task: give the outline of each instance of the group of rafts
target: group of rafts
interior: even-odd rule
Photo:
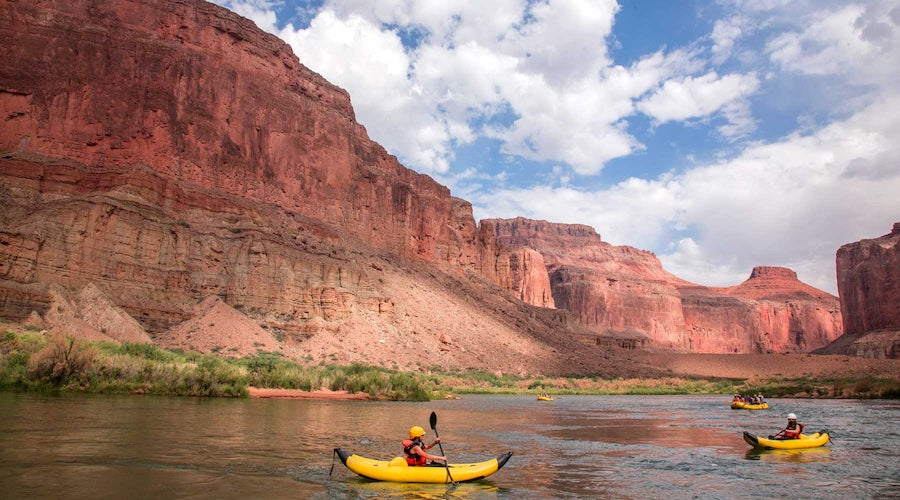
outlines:
[[[373,480],[408,483],[444,483],[472,481],[485,478],[496,472],[505,465],[513,453],[507,452],[495,458],[480,462],[456,464],[448,464],[444,466],[410,466],[404,457],[396,457],[389,461],[376,460],[353,454],[337,447],[334,452],[349,469],[359,475]],[[811,435],[801,434],[795,439],[778,439],[755,436],[745,431],[742,436],[746,442],[755,448],[764,450],[781,449],[797,449],[823,447],[830,439],[828,432],[823,430]],[[768,403],[750,404],[739,402],[732,402],[732,409],[768,409]],[[552,396],[537,398],[543,401],[552,401]]]

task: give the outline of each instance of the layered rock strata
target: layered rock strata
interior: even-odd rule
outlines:
[[[599,234],[587,226],[555,224],[518,218],[518,219],[481,221],[494,229],[496,237],[502,244],[530,247],[542,254],[550,275],[553,298],[557,307],[571,312],[586,326],[601,336],[597,341],[603,344],[615,343],[622,346],[651,347],[709,353],[803,352],[826,345],[841,334],[841,323],[838,299],[799,281],[793,271],[783,268],[757,267],[745,283],[729,288],[714,288],[695,285],[666,272],[652,253],[625,246],[614,246],[602,241]]]
[[[837,280],[843,321],[844,335],[825,351],[836,352],[872,358],[897,358],[900,354],[900,221],[893,225],[891,233],[872,239],[867,239],[844,245],[836,253]]]
[[[55,286],[74,293],[92,282],[154,335],[162,336],[197,316],[193,306],[212,294],[306,355],[342,361],[374,361],[401,366],[482,366],[496,362],[505,370],[552,371],[569,356],[568,320],[528,309],[523,300],[549,306],[548,280],[536,253],[483,241],[468,203],[451,197],[447,188],[402,166],[368,137],[354,117],[348,94],[301,65],[287,45],[231,12],[204,2],[188,0],[148,1],[135,0],[52,2],[26,0],[0,3],[0,31],[4,41],[0,63],[0,315],[20,319],[52,309]],[[472,337],[472,327],[489,332]],[[414,348],[417,357],[401,353]]]
[[[809,319],[804,305],[787,315],[774,298],[750,298],[695,286],[664,271],[653,253],[608,245],[589,226],[550,224],[538,221],[474,221],[471,205],[428,177],[406,169],[368,136],[355,119],[348,94],[303,66],[286,44],[225,9],[198,0],[130,0],[53,2],[0,0],[0,33],[4,42],[0,59],[0,315],[19,319],[49,312],[58,300],[55,286],[74,294],[91,284],[152,334],[182,342],[197,329],[177,326],[204,317],[194,306],[212,295],[300,355],[326,361],[370,361],[413,369],[427,366],[498,367],[506,371],[600,371],[611,348],[650,346],[716,352],[807,349],[830,331]],[[792,329],[763,335],[762,313],[772,315],[771,327]],[[270,338],[255,330],[264,349],[274,348]]]

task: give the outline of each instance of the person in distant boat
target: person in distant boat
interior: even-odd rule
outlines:
[[[793,413],[789,413],[787,417],[788,421],[786,428],[780,431],[774,438],[777,439],[795,439],[799,438],[804,427],[804,424],[797,422],[797,416]]]
[[[409,431],[409,439],[403,440],[402,443],[407,464],[411,466],[419,466],[434,465],[428,461],[446,462],[446,458],[442,456],[429,454],[426,450],[430,449],[440,442],[440,438],[436,438],[431,444],[425,445],[422,440],[426,433],[422,427],[418,426],[412,426]]]

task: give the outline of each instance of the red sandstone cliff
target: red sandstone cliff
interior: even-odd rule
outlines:
[[[180,323],[196,317],[195,305],[212,294],[315,360],[370,361],[399,366],[490,366],[513,371],[543,371],[590,362],[567,336],[569,320],[528,308],[522,301],[552,306],[540,256],[524,248],[507,248],[482,239],[467,202],[451,198],[447,188],[400,165],[356,123],[347,93],[302,66],[287,45],[237,15],[212,4],[191,0],[145,1],[138,0],[51,2],[2,0],[0,6],[0,195],[0,315],[17,319],[51,310],[54,285],[76,293],[92,282],[160,341]]]
[[[755,267],[746,281],[734,287],[722,288],[684,287],[680,289],[686,324],[690,332],[688,337],[689,349],[704,352],[806,352],[827,345],[842,334],[840,307],[838,298],[799,281],[794,270],[777,267]],[[718,345],[715,351],[703,346]]]
[[[611,337],[618,344],[712,353],[803,352],[826,345],[841,334],[839,299],[799,281],[793,271],[783,268],[757,267],[745,283],[729,288],[708,288],[687,282],[665,271],[652,253],[625,246],[614,246],[604,242],[591,227],[556,224],[519,218],[511,220],[481,221],[494,229],[497,239],[503,243],[534,248],[543,255],[551,277],[552,293],[557,307],[571,311],[586,326],[601,335]]]
[[[92,183],[101,189],[109,176],[144,175],[135,171],[145,167],[155,174],[223,196],[236,196],[246,201],[269,203],[333,227],[374,247],[431,261],[442,258],[452,213],[449,190],[428,177],[404,168],[356,123],[348,94],[301,65],[286,43],[257,29],[251,22],[215,5],[192,0],[83,2],[2,2],[4,41],[0,109],[6,123],[0,131],[0,147],[8,159],[19,161],[34,181],[64,177],[67,184]],[[175,209],[190,209],[208,201],[181,196]],[[103,168],[96,176],[70,167],[76,164]]]
[[[900,222],[894,224],[892,232],[880,237],[843,245],[836,253],[837,279],[845,334],[823,352],[841,353],[874,358],[897,358],[900,354]]]
[[[514,227],[502,221],[474,222],[470,203],[451,197],[447,188],[400,165],[356,123],[348,95],[303,66],[286,44],[225,9],[195,0],[130,0],[53,2],[0,0],[0,266],[0,316],[19,318],[51,312],[56,284],[74,293],[93,285],[158,340],[181,346],[204,316],[194,307],[208,296],[217,296],[238,314],[242,314],[299,355],[321,361],[366,361],[408,368],[431,366],[498,368],[505,371],[602,372],[610,349],[584,340],[611,334],[621,346],[648,345],[715,352],[806,349],[816,343],[776,332],[774,341],[757,337],[763,309],[804,335],[812,327],[803,310],[786,314],[763,298],[750,299],[698,290],[667,272],[651,252],[605,244],[590,227],[520,220]],[[215,332],[203,332],[201,349],[215,348]],[[256,330],[261,345],[271,349],[271,338]],[[630,369],[624,362],[614,368],[625,374]]]

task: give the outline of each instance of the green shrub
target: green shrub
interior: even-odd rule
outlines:
[[[172,361],[177,358],[176,354],[165,350],[152,343],[143,343],[123,342],[118,348],[118,352],[131,356],[139,357],[150,360],[161,361]]]
[[[71,337],[65,336],[53,336],[47,344],[30,359],[25,375],[28,380],[60,386],[70,382],[77,382],[87,378],[87,372],[91,367],[96,356],[96,351],[90,346]]]

